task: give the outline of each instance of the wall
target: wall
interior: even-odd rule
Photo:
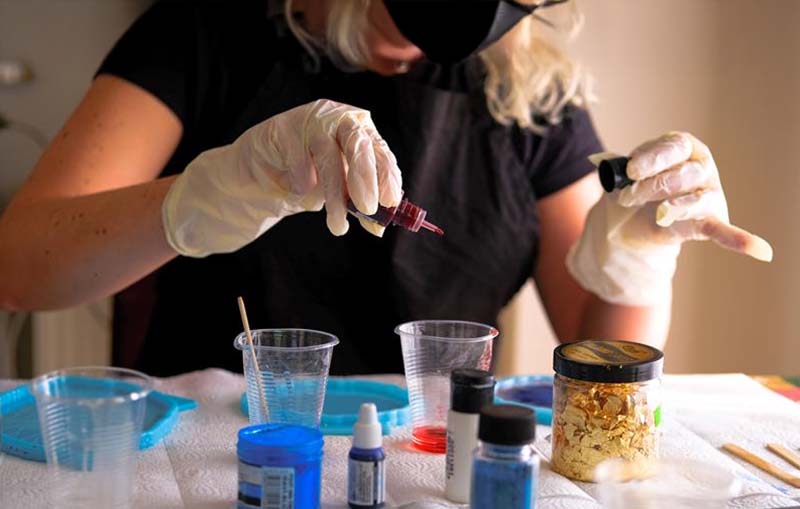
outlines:
[[[699,370],[797,373],[800,343],[797,339],[800,317],[792,308],[799,296],[797,260],[800,250],[800,240],[797,227],[800,156],[800,105],[794,96],[800,88],[800,34],[796,31],[800,20],[800,3],[771,0],[752,2],[745,0],[719,1],[715,19],[721,28],[715,46],[715,57],[711,71],[714,93],[708,106],[711,123],[706,138],[714,151],[729,200],[732,220],[745,227],[750,227],[770,240],[775,250],[775,261],[768,266],[706,247],[693,248],[685,260],[679,290],[684,299],[675,310],[679,315],[672,332],[669,353],[675,356],[674,368],[687,371]]]
[[[793,262],[800,253],[798,230],[791,226],[800,206],[795,198],[800,174],[800,103],[792,96],[800,87],[800,37],[795,29],[800,23],[800,2],[732,0],[607,0],[579,2],[587,23],[572,51],[597,77],[600,102],[593,109],[596,124],[608,148],[626,152],[642,141],[669,130],[690,130],[710,145],[720,170],[733,221],[769,239],[775,249],[775,262],[765,265],[702,242],[685,246],[676,277],[672,328],[666,351],[667,369],[672,372],[701,372],[797,373],[800,343],[796,338],[800,320],[792,305],[798,298],[798,272]],[[550,372],[550,348],[555,344],[549,329],[536,321],[540,312],[528,288],[510,310],[506,321],[517,334],[503,366],[508,372]]]

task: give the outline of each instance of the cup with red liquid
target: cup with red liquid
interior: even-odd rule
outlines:
[[[453,369],[466,368],[490,370],[494,337],[498,336],[498,330],[490,326],[473,322],[445,320],[425,320],[405,323],[397,326],[394,331],[400,336],[412,419],[412,442],[417,448],[427,452],[444,453],[446,449],[446,421],[450,400],[450,373]]]

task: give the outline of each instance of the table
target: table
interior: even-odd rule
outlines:
[[[723,442],[734,442],[786,468],[787,464],[763,450],[765,443],[777,442],[797,450],[800,446],[800,405],[767,389],[746,375],[665,376],[664,395],[662,454],[669,457],[702,459],[728,468],[742,478],[744,490],[734,507],[788,507],[800,505],[800,493],[718,450]],[[245,385],[242,376],[217,369],[209,369],[156,381],[158,390],[196,399],[200,405],[197,410],[182,414],[181,421],[172,434],[154,448],[141,453],[134,507],[171,509],[176,508],[227,509],[234,507],[237,485],[236,432],[248,423],[239,410],[239,399]],[[444,456],[418,452],[409,446],[408,430],[385,439],[387,455],[387,497],[390,507],[445,509],[455,506],[443,499]],[[46,474],[45,465],[0,455],[0,508],[43,508],[43,479]],[[593,485],[572,482],[550,471],[545,462],[539,479],[538,508],[599,509]],[[350,444],[349,437],[326,437],[323,471],[323,508],[346,508],[346,459]],[[538,427],[537,447],[548,456],[547,427]],[[369,377],[401,384],[402,376]],[[14,386],[11,381],[0,381],[0,391]]]

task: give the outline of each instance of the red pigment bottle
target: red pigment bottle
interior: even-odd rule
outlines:
[[[348,201],[348,211],[353,215],[361,219],[373,222],[385,227],[391,224],[398,226],[412,232],[418,232],[422,227],[441,236],[445,234],[442,229],[426,220],[427,211],[412,203],[404,198],[397,207],[388,207],[379,206],[378,211],[372,215],[367,215],[359,212],[351,201]]]

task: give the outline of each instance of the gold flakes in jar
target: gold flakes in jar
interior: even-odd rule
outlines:
[[[626,341],[610,341],[590,340],[559,345],[554,352],[554,380],[552,466],[555,471],[572,479],[583,481],[594,481],[594,469],[603,461],[614,458],[636,463],[646,469],[657,458],[658,440],[657,427],[660,414],[659,403],[660,378],[663,370],[663,353],[649,345]]]
[[[572,479],[583,481],[593,481],[595,467],[604,460],[611,458],[620,458],[631,461],[648,462],[657,458],[656,402],[648,401],[648,391],[644,383],[592,383],[560,377],[562,383],[557,383],[554,401],[552,466],[555,471]]]

